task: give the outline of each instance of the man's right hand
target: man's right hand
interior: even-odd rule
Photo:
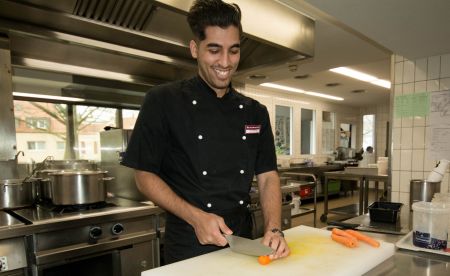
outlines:
[[[211,213],[203,212],[203,211],[196,215],[192,225],[195,231],[197,237],[199,241],[202,245],[211,244],[219,246],[225,246],[227,243],[227,241],[223,235],[224,234],[229,235],[233,233],[228,227],[225,223],[223,218],[217,215]]]

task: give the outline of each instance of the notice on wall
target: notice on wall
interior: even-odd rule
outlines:
[[[424,92],[422,93],[418,93],[410,94],[406,95],[396,96],[394,102],[395,107],[394,108],[396,117],[398,118],[419,116],[424,117],[429,114],[430,106],[430,101],[429,97],[430,93]]]
[[[430,151],[433,158],[437,160],[444,159],[450,160],[450,89],[445,91],[441,91],[433,92],[431,96],[430,105],[430,113],[429,117],[430,127]]]

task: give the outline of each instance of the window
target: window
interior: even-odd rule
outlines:
[[[123,128],[126,129],[133,129],[137,119],[139,112],[139,110],[137,110],[123,109],[122,112],[123,124]]]
[[[315,152],[315,111],[313,110],[307,109],[303,109],[302,107],[301,112],[301,154],[314,154]]]
[[[47,130],[49,129],[50,121],[48,118],[34,118],[30,117],[32,118],[26,118],[26,124],[28,128],[43,130]]]
[[[45,141],[28,141],[27,144],[27,149],[30,150],[45,150],[46,146],[45,148],[46,144]]]
[[[100,132],[104,131],[104,127],[108,126],[115,127],[117,126],[116,120],[117,109],[111,108],[92,106],[76,105],[74,113],[76,114],[75,121],[76,150],[77,158],[84,159],[95,160],[100,161],[101,157],[100,151],[98,150],[98,146],[100,143]]]
[[[322,114],[322,153],[325,154],[332,154],[335,149],[335,140],[336,134],[335,136],[336,126],[336,117],[335,113],[331,112],[323,111]]]
[[[40,162],[50,155],[57,159],[64,159],[65,149],[60,147],[65,146],[67,127],[67,104],[60,104],[40,102],[14,100],[14,114],[16,122],[16,133],[17,149],[24,151],[24,159],[30,162],[33,160],[36,162]],[[58,145],[58,141],[64,142]]]
[[[374,113],[369,115],[364,115],[363,118],[363,148],[365,151],[368,146],[374,147],[375,143],[375,117]]]
[[[287,106],[282,106],[276,105],[275,116],[275,141],[276,153],[279,155],[291,155],[291,118],[292,108]]]
[[[56,144],[56,149],[59,150],[65,150],[65,144],[67,144],[63,141],[57,141]]]

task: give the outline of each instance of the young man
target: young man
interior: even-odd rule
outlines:
[[[170,263],[220,249],[227,245],[224,235],[232,234],[250,238],[252,227],[251,217],[247,206],[250,202],[249,193],[253,176],[257,177],[260,194],[260,199],[265,221],[265,232],[263,243],[273,247],[273,259],[288,256],[289,249],[281,231],[281,194],[272,132],[266,108],[254,100],[244,96],[231,87],[231,78],[237,68],[240,58],[241,14],[238,5],[225,3],[220,0],[197,0],[188,13],[188,22],[196,38],[190,42],[191,55],[198,61],[198,77],[152,88],[147,94],[123,161],[124,165],[135,168],[138,189],[152,201],[167,211],[165,234],[165,262]]]

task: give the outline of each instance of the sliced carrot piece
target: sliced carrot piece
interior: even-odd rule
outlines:
[[[258,258],[258,262],[262,265],[266,265],[270,263],[271,262],[270,257],[266,255],[267,256],[259,256]]]
[[[359,240],[365,242],[374,247],[377,247],[377,249],[380,245],[380,243],[376,240],[372,238],[357,231],[348,229],[350,230],[345,230],[345,232],[346,232],[354,237]]]
[[[355,244],[356,243],[357,245],[357,238],[344,231],[337,228],[333,228],[332,230],[332,234],[333,233],[337,235],[346,237],[353,240]]]
[[[334,233],[332,233],[331,236],[332,240],[333,240],[346,246],[350,248],[353,248],[357,246],[357,242],[354,242],[356,241],[352,239],[347,237],[338,235]]]

